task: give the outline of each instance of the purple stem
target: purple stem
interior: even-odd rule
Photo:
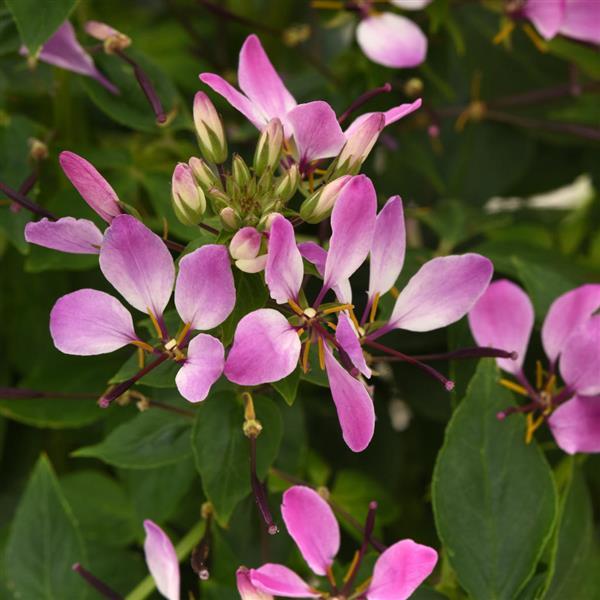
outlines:
[[[204,581],[209,579],[210,574],[207,565],[210,552],[210,544],[212,520],[212,515],[210,512],[206,517],[206,524],[203,536],[198,544],[194,549],[192,553],[190,562],[192,568],[199,578]]]
[[[102,596],[110,600],[123,600],[123,596],[122,596],[116,592],[105,583],[99,579],[86,569],[79,563],[75,563],[72,567],[72,570],[79,574],[82,578]]]
[[[350,105],[338,118],[338,122],[341,124],[356,110],[373,98],[383,93],[391,92],[392,88],[391,83],[385,83],[384,85],[365,92],[356,99]]]
[[[254,497],[260,512],[262,518],[267,527],[267,531],[271,535],[277,534],[279,530],[272,517],[269,506],[265,485],[258,478],[257,471],[256,448],[257,437],[249,436],[250,450],[250,471],[251,485]]]
[[[0,191],[12,200],[24,208],[41,217],[45,217],[52,221],[56,221],[57,217],[52,213],[34,202],[21,192],[14,189],[0,181]]]

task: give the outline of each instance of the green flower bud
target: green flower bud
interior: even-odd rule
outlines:
[[[236,153],[233,158],[232,165],[232,178],[235,183],[241,188],[245,187],[252,177],[249,169],[245,162],[241,156]]]
[[[193,157],[189,159],[188,163],[197,184],[201,187],[203,191],[207,192],[214,187],[220,188],[220,182],[218,177],[206,162],[199,158]]]
[[[231,199],[227,194],[215,187],[216,188],[211,188],[208,192],[208,196],[212,203],[215,209],[215,212],[220,212],[224,208],[229,207],[231,203]]]
[[[229,230],[237,230],[240,225],[240,220],[233,208],[229,207],[225,207],[220,211],[219,215],[222,222],[225,227]]]
[[[292,198],[296,191],[300,180],[300,176],[299,169],[297,164],[293,164],[280,179],[275,188],[275,196],[284,204]]]
[[[227,158],[227,143],[223,126],[220,118],[214,106],[206,94],[202,92],[197,92],[194,99],[193,116],[199,144],[202,154],[207,161],[219,164],[223,163]]]
[[[257,145],[254,157],[253,165],[255,172],[259,176],[263,174],[266,169],[274,170],[280,159],[283,144],[284,136],[282,124],[278,118],[275,118],[270,121],[262,132]]]
[[[172,198],[174,211],[178,219],[182,224],[191,226],[196,225],[200,222],[206,209],[206,200],[203,192],[196,184],[193,177],[192,172],[188,165],[184,163],[179,163],[174,170],[172,178]]]
[[[332,181],[321,188],[303,202],[300,208],[300,215],[303,220],[309,223],[318,223],[330,216],[334,206],[342,190],[351,178],[351,176],[342,176]]]

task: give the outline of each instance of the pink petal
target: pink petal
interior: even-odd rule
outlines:
[[[163,596],[169,600],[180,600],[180,581],[179,564],[174,547],[169,538],[160,527],[150,520],[145,520],[144,525],[146,536],[144,544],[145,559],[149,570],[156,584],[157,589]]]
[[[590,396],[600,394],[600,315],[591,318],[577,330],[566,340],[561,354],[559,366],[561,375],[567,385],[581,395]]]
[[[267,122],[275,117],[280,119],[285,128],[287,113],[296,106],[296,101],[287,89],[271,63],[263,48],[259,39],[256,35],[249,35],[243,45],[240,52],[238,75],[238,82],[241,89],[254,104],[259,107]]]
[[[420,10],[424,8],[434,0],[389,0],[392,5],[405,10]]]
[[[187,357],[184,364],[176,375],[175,381],[180,394],[190,402],[198,402],[204,400],[207,396],[211,387],[223,372],[224,364],[224,348],[219,340],[207,334],[199,334],[190,341],[187,351]]]
[[[363,383],[351,375],[340,365],[326,344],[325,349],[325,364],[332,395],[336,408],[344,440],[350,449],[355,452],[360,452],[368,446],[373,436],[375,423],[375,415],[372,399]]]
[[[345,133],[347,142],[337,158],[339,165],[347,165],[347,168],[356,169],[367,157],[371,151],[385,125],[385,117],[384,113],[379,112],[370,113],[363,119],[355,126],[354,123],[349,127]]]
[[[266,253],[253,259],[240,259],[235,261],[236,267],[240,270],[247,273],[257,273],[265,269],[268,257]]]
[[[246,260],[256,258],[259,252],[261,244],[262,236],[254,227],[242,227],[233,237],[229,245],[229,252],[234,260]]]
[[[407,116],[421,107],[422,103],[422,99],[418,99],[411,103],[405,103],[384,112],[384,126],[386,127],[398,121]],[[371,112],[369,113],[365,113],[356,118],[346,130],[345,133],[346,138],[350,137],[358,128],[363,123],[374,114],[380,114]]]
[[[134,217],[127,215],[122,215],[115,218],[106,232],[100,254],[100,267],[105,277],[130,304],[142,312],[152,311],[155,317],[160,318],[170,298],[175,278],[175,271],[172,258],[162,239]]]
[[[103,234],[93,222],[86,219],[77,219],[70,217],[64,217],[54,221],[49,221],[46,217],[36,222],[29,222],[25,227],[24,233],[26,241],[41,246],[65,252],[79,254],[98,254],[103,240]]]
[[[267,563],[258,569],[251,569],[249,573],[251,582],[255,587],[262,591],[280,596],[291,598],[318,598],[322,595],[316,592],[304,581],[295,573],[285,566],[271,563]]]
[[[348,316],[343,312],[339,314],[335,337],[341,348],[348,356],[356,369],[366,377],[371,378],[371,371],[366,363],[358,335],[353,324]]]
[[[421,30],[411,20],[399,15],[391,13],[383,13],[370,16],[360,22],[356,30],[357,41],[365,55],[374,62],[388,67],[397,68],[415,67],[424,62],[427,51],[427,39]]]
[[[228,101],[228,103],[240,112],[257,128],[262,129],[267,123],[269,119],[246,97],[220,76],[210,73],[202,73],[199,77],[201,81],[210,87]]]
[[[273,221],[269,235],[268,256],[265,271],[265,279],[272,298],[279,304],[287,303],[288,299],[297,300],[303,277],[304,271],[302,257],[296,245],[294,229],[290,222],[278,214]]]
[[[548,40],[552,38],[557,34],[565,16],[565,0],[527,0],[522,12],[533,24],[541,35]]]
[[[55,346],[63,353],[77,355],[95,355],[107,353],[117,350],[138,339],[135,333],[131,314],[117,299],[106,293],[91,289],[82,289],[59,298],[50,313],[50,332]]]
[[[438,556],[436,551],[432,548],[418,544],[408,538],[392,545],[380,555],[375,564],[372,580],[366,594],[367,600],[404,600],[410,597],[416,589],[432,572],[437,562]]]
[[[507,280],[497,280],[490,285],[470,311],[468,316],[471,333],[479,346],[490,346],[509,351],[515,351],[519,354],[516,360],[506,359],[496,359],[498,366],[505,371],[516,374],[521,372],[534,322],[534,311],[532,303],[526,293],[517,285]]]
[[[377,202],[375,189],[370,179],[362,174],[351,179],[343,189],[334,207],[331,217],[332,234],[324,272],[324,287],[329,288],[334,287],[350,277],[366,259],[372,243],[375,226]]]
[[[567,338],[590,318],[594,312],[600,308],[600,284],[585,284],[558,297],[550,307],[542,327],[541,335],[544,349],[551,363],[555,363]]]
[[[425,263],[410,280],[397,299],[390,321],[390,326],[413,331],[429,331],[446,326],[462,318],[471,308],[488,287],[493,271],[493,266],[490,260],[478,254],[467,254],[435,258]]]
[[[245,567],[239,567],[236,572],[236,580],[238,592],[240,594],[241,600],[273,600],[273,595],[265,593],[257,589],[251,582],[249,573],[251,572]]]
[[[338,155],[346,140],[333,109],[325,101],[315,101],[299,105],[292,109],[287,116],[298,152],[301,165],[305,165],[314,160],[333,157]]]
[[[227,250],[225,246],[213,244],[207,244],[183,257],[179,263],[179,269],[175,289],[175,305],[180,316],[185,323],[190,323],[193,329],[200,330],[209,330],[219,325],[229,316],[235,305],[236,295],[233,276]]]
[[[49,64],[83,75],[91,77],[95,79],[113,94],[119,94],[118,88],[113,84],[96,68],[92,59],[88,53],[84,50],[77,40],[73,26],[69,21],[65,21],[52,36],[43,46],[39,55],[40,60]]]
[[[331,566],[340,546],[340,531],[338,523],[328,503],[316,492],[309,487],[297,485],[290,488],[284,493],[281,510],[288,532],[298,547],[303,557],[312,571],[318,575],[326,575],[327,571]]]
[[[565,5],[565,16],[559,30],[561,34],[578,40],[595,44],[600,44],[600,6],[597,0],[566,0]]]
[[[117,216],[122,213],[117,195],[110,185],[91,163],[82,157],[72,152],[62,151],[59,157],[60,164],[65,174],[86,202],[99,216],[109,223]]]
[[[559,447],[568,454],[574,454],[578,452],[587,453],[593,453],[600,452],[600,396],[592,397],[575,396],[575,397],[559,406],[548,419],[548,424]]]
[[[398,196],[391,197],[377,217],[370,256],[369,298],[373,298],[376,293],[383,295],[393,287],[403,267],[406,243],[402,199]]]
[[[226,376],[230,381],[243,385],[257,385],[277,381],[289,375],[297,366],[301,348],[301,342],[296,332],[282,314],[272,309],[260,309],[247,315],[241,319],[237,326],[232,347],[227,358],[224,371]]]

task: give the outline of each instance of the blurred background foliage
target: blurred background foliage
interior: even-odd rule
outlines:
[[[18,52],[21,42],[10,10],[0,1],[0,181],[17,189],[32,171],[28,140],[34,136],[48,143],[49,157],[39,164],[39,178],[30,197],[57,214],[95,218],[58,168],[57,154],[66,148],[87,157],[107,178],[123,200],[138,210],[148,224],[160,232],[166,219],[171,237],[187,244],[193,237],[175,218],[170,201],[170,177],[175,164],[197,153],[190,108],[203,70],[235,78],[238,50],[248,33],[256,32],[297,100],[326,99],[339,113],[364,91],[390,81],[393,90],[371,101],[368,110],[382,109],[423,96],[424,108],[385,131],[363,170],[373,179],[381,200],[400,193],[409,215],[409,251],[402,282],[433,254],[479,251],[494,261],[496,273],[521,283],[533,300],[538,326],[554,297],[582,283],[600,280],[600,102],[600,57],[594,48],[558,37],[542,53],[519,28],[504,45],[491,43],[502,21],[499,2],[436,0],[424,11],[410,14],[430,38],[427,62],[415,70],[390,70],[370,62],[355,45],[353,14],[313,10],[306,1],[231,0],[218,5],[240,17],[236,19],[195,0],[78,1],[70,17],[84,46],[83,22],[91,18],[109,23],[133,39],[132,53],[146,68],[171,119],[160,128],[126,64],[96,53],[96,63],[123,91],[114,97],[95,81],[40,63],[33,71]],[[222,522],[213,528],[210,580],[198,588],[189,569],[183,568],[185,587],[203,598],[234,598],[233,569],[270,556],[305,569],[285,534],[265,541],[246,478],[247,451],[236,436],[241,418],[230,398],[198,407],[198,420],[153,409],[140,414],[134,403],[99,411],[94,401],[128,359],[128,350],[92,359],[64,356],[51,345],[47,317],[56,297],[84,286],[108,290],[94,257],[63,254],[24,243],[22,226],[33,217],[26,211],[12,212],[4,199],[0,211],[0,332],[2,385],[44,391],[46,398],[0,399],[0,548],[8,548],[0,565],[0,597],[53,598],[38,582],[51,572],[62,598],[94,597],[67,567],[79,560],[125,595],[147,575],[139,545],[143,537],[142,518],[156,519],[178,541],[196,523],[207,488],[223,503]],[[405,536],[440,548],[431,506],[432,472],[452,410],[465,395],[475,362],[445,365],[458,387],[452,394],[407,364],[378,365],[375,395],[378,423],[374,441],[364,454],[353,455],[343,443],[327,391],[303,380],[282,393],[292,406],[270,390],[259,417],[272,422],[263,475],[273,460],[277,470],[330,489],[332,499],[352,519],[363,521],[370,499],[379,501],[378,532],[388,543]],[[539,437],[557,478],[561,510],[580,520],[553,534],[573,545],[559,547],[555,571],[568,573],[545,591],[545,598],[598,598],[600,559],[593,547],[600,509],[599,460],[566,460],[541,430]],[[395,332],[395,346],[408,353],[422,354],[472,344],[465,322],[427,335]],[[257,137],[254,128],[220,98],[210,95],[223,115],[233,149],[250,158]],[[516,486],[534,501],[510,506],[509,515],[543,510],[535,486],[543,486],[531,471],[515,468]],[[188,410],[168,379],[159,375],[137,388],[149,397]],[[451,598],[466,597],[446,556],[432,583]],[[251,277],[243,277],[240,315],[263,303],[265,294]],[[528,587],[499,590],[497,598],[540,598],[540,589],[527,573]],[[360,533],[344,518],[343,560],[349,562]],[[274,473],[268,480],[275,508],[287,483]],[[459,581],[478,599],[492,598],[470,583],[469,574],[459,573]],[[228,470],[235,474],[231,489],[219,487],[219,477]],[[480,392],[495,406],[509,392]],[[499,445],[510,439],[506,422],[495,433]],[[535,335],[528,369],[542,350]],[[477,539],[476,525],[468,519],[461,526]],[[366,289],[366,273],[359,272],[355,280]],[[596,587],[586,587],[585,576],[595,575]],[[307,38],[294,46],[289,40],[300,33]],[[446,540],[455,534],[437,522]],[[441,473],[435,485],[452,485]],[[418,598],[439,598],[431,590]],[[439,462],[455,460],[447,452]]]

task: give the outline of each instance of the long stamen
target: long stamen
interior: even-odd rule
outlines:
[[[540,360],[536,360],[536,389],[540,390],[542,388],[543,382],[543,368]]]
[[[138,347],[139,349],[148,351],[149,352],[154,352],[154,347],[147,343],[140,340],[132,340],[130,343]]]
[[[102,596],[110,600],[123,600],[123,596],[122,596],[116,592],[105,583],[99,579],[86,569],[79,563],[76,563],[72,566],[72,570],[79,574],[82,578]]]
[[[147,307],[147,312],[154,327],[158,337],[162,339],[163,337],[163,333],[162,328],[161,328],[157,318],[154,314],[150,307]]]
[[[508,379],[503,378],[499,380],[500,384],[508,389],[526,397],[530,397],[528,391],[522,386]]]
[[[445,353],[430,354],[424,355],[412,355],[412,357],[418,360],[449,360],[491,357],[515,360],[518,358],[518,353],[514,351],[508,351],[492,347],[468,347]]]
[[[299,316],[304,316],[304,312],[302,308],[292,299],[291,298],[287,300],[289,305],[295,313]]]
[[[186,323],[176,339],[177,346],[180,346],[187,335],[191,328],[191,323]]]
[[[202,508],[202,512],[206,523],[204,533],[200,541],[192,552],[190,562],[192,568],[199,578],[204,581],[209,579],[210,574],[207,567],[210,551],[211,530],[213,513],[212,505],[205,503]]]
[[[52,213],[31,200],[24,194],[11,188],[11,187],[0,181],[0,192],[4,194],[13,201],[29,211],[42,217],[45,217],[52,221],[56,221],[57,217]]]
[[[336,313],[347,310],[351,310],[355,307],[351,304],[343,304],[338,306],[328,308],[322,311],[321,312],[322,315],[327,315]]]
[[[302,368],[305,375],[308,371],[309,354],[312,341],[312,335],[310,335],[306,341],[304,345],[302,359]]]
[[[380,293],[376,293],[373,299],[373,300],[370,311],[369,318],[369,322],[372,323],[375,319],[375,317],[377,310],[380,297]]]
[[[319,365],[322,371],[326,368],[325,367],[324,345],[323,338],[319,336],[317,339],[318,345],[318,351]]]
[[[498,420],[503,420],[507,417],[512,414],[521,413],[526,413],[534,410],[540,407],[538,401],[534,401],[525,405],[517,406],[511,406],[504,410],[497,413],[496,416]]]
[[[391,91],[392,87],[390,83],[385,83],[383,86],[369,90],[361,95],[354,101],[351,104],[342,114],[337,121],[341,124],[356,110],[373,98],[382,93],[386,93]]]
[[[450,380],[433,368],[426,364],[408,355],[402,353],[372,340],[365,340],[365,344],[379,350],[397,357],[410,364],[413,364],[418,367],[443,384],[447,391],[452,391],[454,388],[454,382]]]

